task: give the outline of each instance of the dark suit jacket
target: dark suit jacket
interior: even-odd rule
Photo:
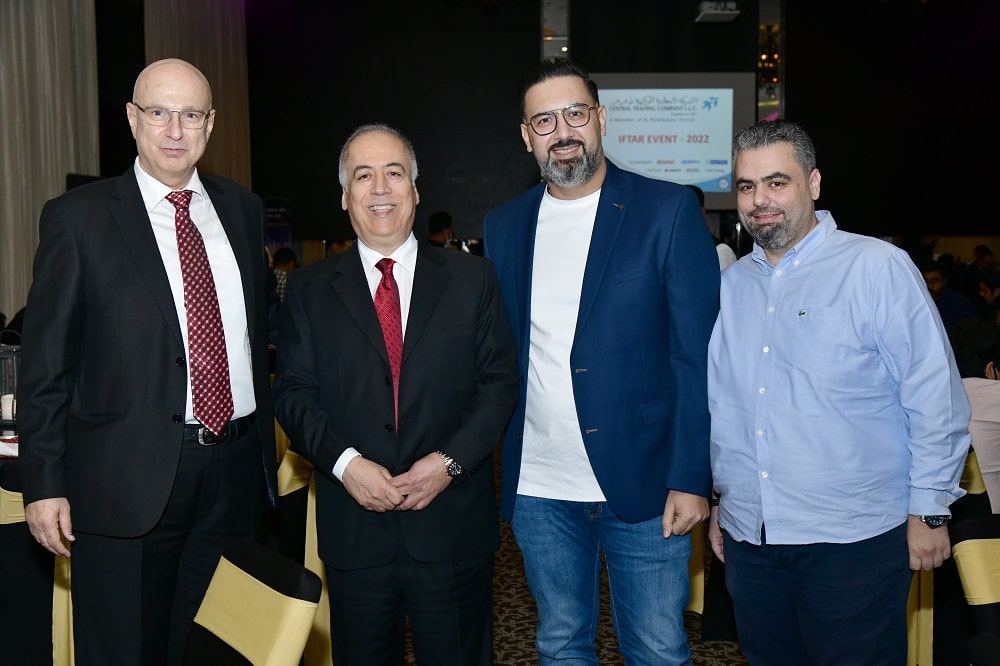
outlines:
[[[289,274],[286,298],[280,313],[275,399],[277,417],[295,449],[310,460],[317,471],[317,519],[319,554],[326,563],[340,569],[365,568],[389,563],[403,546],[418,561],[435,562],[468,559],[493,552],[500,542],[491,453],[498,442],[517,399],[516,351],[492,264],[480,257],[436,248],[420,242],[404,343],[399,390],[399,429],[394,428],[393,388],[385,344],[357,246]],[[351,446],[395,475],[407,471],[414,461],[436,450],[447,452],[468,471],[480,468],[459,483],[453,482],[423,510],[379,513],[363,510],[331,472],[340,455]]]
[[[601,193],[582,285],[581,300],[570,359],[575,403],[584,444],[601,489],[617,517],[632,523],[662,515],[667,492],[672,489],[705,496],[710,492],[709,417],[707,402],[707,346],[719,307],[719,267],[714,245],[694,195],[686,187],[627,173],[609,162]],[[521,378],[527,377],[530,324],[530,290],[537,216],[546,184],[542,183],[488,213],[484,225],[486,252],[495,265],[518,346]],[[527,382],[522,379],[520,401],[503,442],[502,517],[512,516],[520,468]]]
[[[180,456],[188,376],[182,335],[166,273],[132,167],[121,176],[74,189],[46,203],[40,217],[40,239],[26,312],[18,389],[18,426],[24,502],[64,496],[70,500],[74,530],[130,538],[146,533],[156,524],[169,498]],[[226,179],[200,175],[229,239],[241,272],[248,319],[261,456],[272,504],[276,493],[276,458],[267,355],[267,296],[265,281],[269,270],[264,249],[264,219],[261,199]]]

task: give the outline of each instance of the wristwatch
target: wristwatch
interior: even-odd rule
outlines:
[[[455,478],[461,476],[464,471],[463,467],[451,457],[442,451],[436,451],[442,458],[447,472],[450,477]]]
[[[947,524],[951,517],[947,515],[922,515],[916,517],[931,529],[935,529]]]

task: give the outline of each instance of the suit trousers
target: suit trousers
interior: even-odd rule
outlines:
[[[326,572],[330,596],[333,661],[338,666],[402,666],[404,661],[407,616],[410,625],[414,655],[419,666],[490,666],[492,662],[492,582],[493,556],[450,562],[418,562],[401,547],[394,562],[386,565],[347,571],[327,566]]]
[[[231,442],[208,447],[192,442],[184,442],[172,491],[162,517],[152,531],[138,538],[121,538],[77,532],[71,557],[75,662],[77,666],[136,664],[155,666],[180,663],[187,634],[225,546],[234,540],[255,538],[263,505],[263,472],[258,431],[253,427],[245,436]]]
[[[852,543],[821,543],[797,545],[773,545],[765,542],[761,547],[733,539],[724,532],[725,578],[734,606],[736,623],[742,651],[750,664],[765,666],[896,666],[907,663],[907,599],[912,579],[904,523],[880,535]]]

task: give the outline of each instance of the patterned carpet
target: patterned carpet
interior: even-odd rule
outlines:
[[[537,618],[534,603],[527,586],[521,556],[508,523],[501,522],[501,545],[496,555],[494,577],[494,666],[533,666],[539,662],[533,644]],[[747,666],[737,642],[723,640],[701,641],[702,615],[688,611],[685,615],[685,625],[689,638],[693,666]],[[601,666],[624,666],[625,662],[619,653],[611,622],[606,577],[602,573],[602,614],[597,637],[597,649]],[[498,489],[500,484],[500,452],[498,447],[494,458]],[[408,645],[406,666],[415,666],[416,662]],[[705,544],[706,559],[711,557],[711,549]]]
[[[536,619],[535,608],[524,577],[522,561],[509,525],[501,523],[501,547],[497,554],[494,578],[494,663],[499,666],[530,666],[538,663],[533,644]],[[701,615],[689,611],[684,617],[692,653],[692,665],[697,666],[745,666],[746,662],[736,642],[722,641],[702,642],[701,637]],[[626,663],[617,650],[617,644],[612,628],[606,590],[604,586],[602,597],[602,615],[597,641],[601,666],[622,666]]]

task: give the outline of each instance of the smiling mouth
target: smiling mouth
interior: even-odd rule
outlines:
[[[561,154],[573,152],[578,147],[582,148],[583,144],[577,141],[568,141],[555,144],[549,148],[549,153]]]
[[[383,214],[391,212],[395,209],[395,204],[376,204],[368,206],[368,209],[372,212],[376,214]]]

